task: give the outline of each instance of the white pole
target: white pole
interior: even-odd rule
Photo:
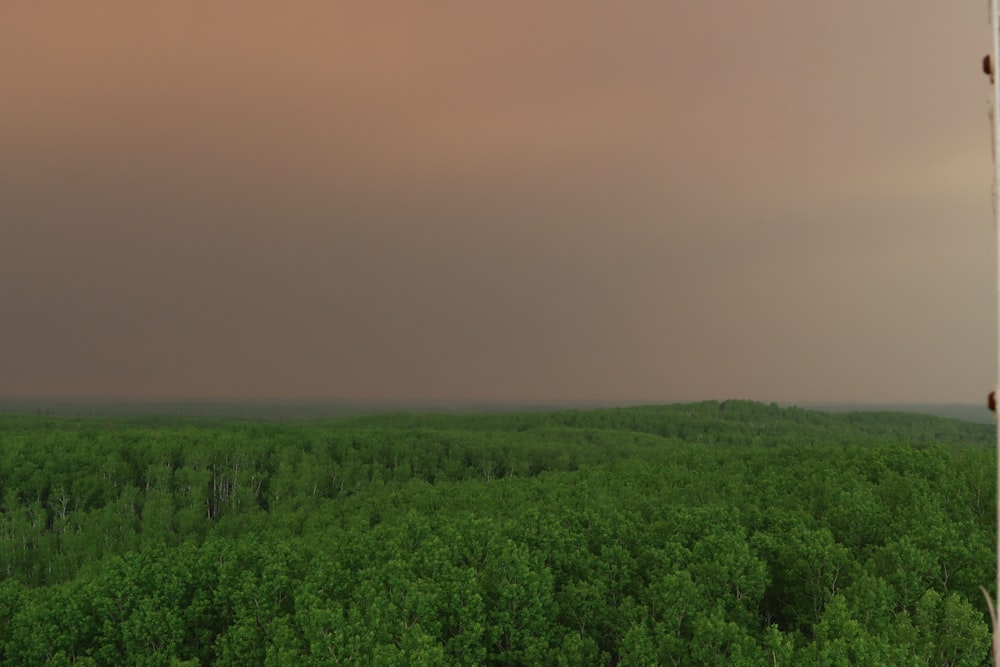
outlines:
[[[989,0],[989,8],[992,37],[990,77],[992,82],[991,116],[994,170],[993,179],[993,201],[996,226],[997,258],[997,299],[998,311],[997,330],[998,360],[997,377],[998,381],[997,398],[1000,399],[1000,206],[997,201],[1000,196],[1000,85],[997,81],[1000,64],[1000,14],[998,14],[998,0]],[[995,595],[1000,599],[1000,425],[997,430],[997,566]],[[1000,667],[1000,637],[996,618],[993,618],[993,653],[994,665]],[[999,406],[997,414],[1000,414]]]

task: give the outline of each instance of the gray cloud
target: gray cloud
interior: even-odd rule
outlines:
[[[497,399],[667,400],[741,396],[771,400],[976,401],[993,384],[995,309],[985,78],[977,70],[990,34],[981,9],[928,2],[842,3],[830,8],[772,0],[723,6],[683,2],[434,4],[433,8],[343,3],[184,4],[150,7],[110,2],[91,8],[20,6],[1,31],[0,78],[13,93],[0,111],[0,204],[5,222],[0,253],[0,394],[110,394],[140,396],[311,396]]]

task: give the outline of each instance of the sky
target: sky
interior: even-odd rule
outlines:
[[[648,402],[738,398],[785,402],[982,402],[997,377],[997,249],[991,202],[990,85],[979,64],[991,47],[986,1],[892,0],[705,2],[692,0],[316,1],[47,2],[11,0],[0,10],[0,396],[66,397]]]

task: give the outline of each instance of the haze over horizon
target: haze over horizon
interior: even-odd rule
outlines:
[[[630,2],[469,3],[243,2],[141,4],[99,0],[90,4],[9,3],[0,22],[0,76],[5,92],[0,139],[0,396],[244,399],[318,398],[400,400],[663,402],[741,397],[769,402],[980,403],[997,381],[996,241],[991,208],[990,86],[979,65],[991,42],[985,3],[849,0],[829,6],[773,0],[752,3]]]

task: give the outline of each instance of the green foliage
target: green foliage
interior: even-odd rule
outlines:
[[[392,665],[716,665],[988,665],[989,631],[978,586],[994,581],[995,467],[992,427],[924,416],[887,413],[828,414],[739,401],[602,410],[482,415],[385,415],[278,424],[156,418],[80,419],[3,415],[0,423],[0,664],[323,665],[342,663]]]

